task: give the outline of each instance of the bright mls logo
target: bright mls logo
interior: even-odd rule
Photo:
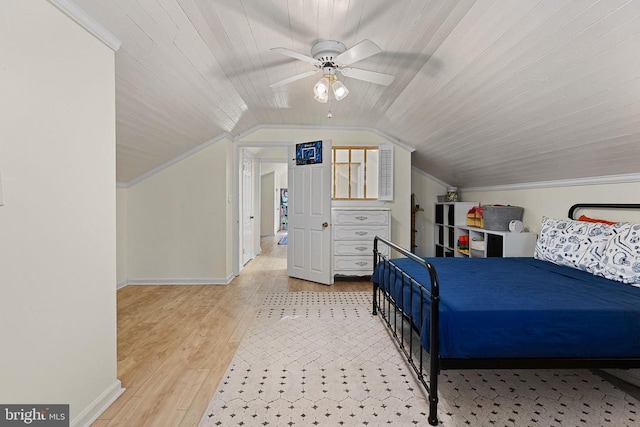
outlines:
[[[49,427],[69,427],[69,404],[56,404],[54,405],[0,405],[0,427],[30,426]]]

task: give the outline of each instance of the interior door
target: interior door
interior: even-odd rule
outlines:
[[[330,218],[331,220],[331,141],[324,140],[293,145],[289,150],[288,183],[289,189],[287,263],[289,276],[329,285],[333,283],[331,264],[332,256]]]
[[[252,159],[245,155],[243,155],[242,178],[242,263],[243,265],[253,258],[253,200],[252,181],[253,177],[252,170]]]

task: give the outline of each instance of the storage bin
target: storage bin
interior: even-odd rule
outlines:
[[[470,249],[477,251],[484,252],[486,247],[485,245],[485,241],[483,240],[476,240],[475,238],[471,240],[470,245]]]
[[[481,206],[473,206],[468,212],[466,218],[466,224],[472,227],[483,228],[483,214]]]
[[[501,231],[509,231],[509,222],[512,220],[517,220],[522,221],[524,208],[516,206],[492,205],[483,205],[483,212],[484,228],[488,230]]]

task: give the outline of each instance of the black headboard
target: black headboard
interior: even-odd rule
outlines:
[[[583,208],[612,209],[628,209],[626,210],[635,209],[640,209],[640,204],[618,204],[596,203],[578,203],[580,204],[575,204],[569,209],[568,214],[569,219],[577,219],[573,217],[576,211],[577,210]]]

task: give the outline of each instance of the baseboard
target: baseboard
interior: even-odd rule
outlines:
[[[226,285],[230,284],[235,276],[232,274],[225,278],[204,278],[200,279],[186,278],[159,278],[129,279],[126,282],[127,286],[136,285]]]
[[[125,280],[118,282],[116,285],[116,290],[126,287],[128,284],[127,280]]]
[[[122,387],[120,380],[117,380],[97,398],[70,423],[70,427],[82,427],[89,426],[104,412],[126,389]]]

